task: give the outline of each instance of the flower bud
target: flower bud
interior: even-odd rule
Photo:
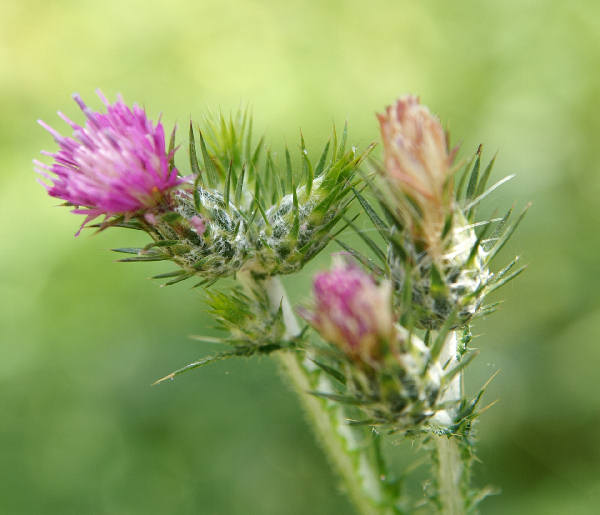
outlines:
[[[302,314],[321,335],[326,340],[336,345],[353,358],[375,358],[381,353],[380,343],[390,341],[393,331],[393,327],[390,296],[391,290],[388,281],[377,285],[372,278],[357,267],[346,263],[335,263],[333,269],[316,275],[313,286],[315,299],[315,305],[312,312]]]
[[[418,98],[408,95],[399,99],[394,106],[388,106],[384,114],[378,114],[384,148],[384,161],[386,178],[395,190],[409,198],[410,202],[398,202],[397,208],[401,211],[405,223],[415,241],[424,245],[433,258],[440,255],[441,236],[446,216],[450,211],[452,202],[451,187],[452,164],[455,151],[449,151],[445,133],[439,121],[426,107],[419,104]]]
[[[147,214],[169,203],[169,192],[184,181],[169,163],[173,156],[166,152],[164,131],[161,122],[155,125],[148,119],[144,110],[138,106],[128,107],[120,96],[113,105],[100,92],[96,91],[108,109],[106,113],[94,112],[86,106],[77,94],[73,97],[87,117],[86,126],[80,126],[61,113],[58,114],[74,129],[73,138],[64,137],[40,119],[39,124],[53,135],[60,148],[55,154],[43,152],[56,160],[51,166],[34,160],[37,172],[54,183],[50,186],[43,183],[49,194],[77,207],[73,212],[87,216],[81,227],[98,216]],[[55,175],[50,176],[46,171]]]

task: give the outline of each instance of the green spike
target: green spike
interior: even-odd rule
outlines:
[[[193,273],[187,273],[182,275],[164,283],[160,286],[163,287],[170,286],[188,279],[194,275]]]
[[[312,362],[320,368],[327,374],[335,379],[339,382],[344,385],[346,384],[346,378],[342,373],[335,369],[319,361],[311,359]]]
[[[286,162],[286,166],[287,187],[289,191],[294,191],[295,193],[295,189],[293,183],[293,176],[291,160],[289,150],[286,145],[285,154]]]
[[[206,145],[203,135],[202,131],[199,131],[200,142],[204,165],[205,169],[206,169],[209,182],[213,187],[217,184],[218,180],[218,173],[214,163],[209,154]]]
[[[336,127],[334,122],[332,129],[333,146],[332,153],[332,162],[331,160],[332,166],[337,160],[338,150],[337,143],[338,143]]]
[[[314,179],[314,172],[312,166],[308,157],[308,152],[306,148],[305,141],[301,130],[300,134],[301,136],[301,150],[303,162],[303,172],[306,179],[306,192],[307,198],[311,192]]]
[[[137,255],[143,252],[145,250],[142,248],[114,248],[109,250],[120,253],[134,254]]]
[[[169,257],[165,256],[140,256],[136,257],[128,258],[117,260],[119,262],[141,262],[160,261],[170,259]]]
[[[293,212],[294,215],[293,220],[292,227],[290,231],[290,236],[294,241],[297,240],[299,232],[299,206],[296,188],[292,182],[292,186]]]
[[[365,256],[359,252],[345,244],[342,240],[336,239],[336,243],[357,260],[357,261],[377,275],[380,276],[384,275],[384,271],[379,267],[369,258]]]
[[[376,228],[382,237],[387,240],[389,236],[390,230],[383,221],[378,215],[366,199],[354,188],[351,188],[354,194],[363,208],[365,212]]]
[[[487,292],[488,294],[498,289],[503,286],[522,273],[528,266],[524,265],[516,270],[512,273],[496,281],[494,281],[492,285]]]
[[[482,148],[482,144],[478,148],[476,157],[475,162],[470,175],[465,198],[468,199],[472,199],[475,193],[477,185],[479,173],[480,164]]]
[[[325,146],[315,170],[315,177],[319,177],[324,170],[325,168],[325,164],[328,152],[329,151],[330,141],[328,141]]]
[[[261,152],[264,144],[264,136],[262,136],[259,141],[252,156],[252,160],[251,163],[253,167],[255,166],[258,161]]]
[[[488,264],[498,253],[503,247],[512,235],[516,229],[523,219],[527,211],[531,205],[531,203],[528,203],[519,216],[515,223],[507,229],[496,244],[490,251],[486,259],[486,264]]]
[[[477,188],[476,195],[481,195],[484,191],[494,165],[498,154],[496,153],[486,167],[479,181]]]
[[[457,314],[457,309],[455,308],[451,314],[447,317],[439,331],[433,343],[430,351],[430,355],[424,368],[423,373],[427,371],[430,363],[438,359],[444,344],[447,336],[450,332],[456,320]]]
[[[348,130],[348,123],[349,122],[345,121],[342,136],[342,138],[339,149],[339,155],[342,156],[345,154],[345,148],[347,140]]]
[[[175,166],[174,158],[175,150],[175,138],[177,126],[175,125],[171,133],[167,155],[169,158],[169,170],[171,170],[176,167]]]
[[[233,171],[233,159],[229,165],[225,184],[224,191],[224,198],[225,210],[229,212],[231,182],[231,178]]]
[[[467,218],[470,219],[474,216],[474,207],[476,206],[485,198],[495,190],[502,185],[515,177],[515,173],[505,177],[480,194],[472,200],[465,206],[464,210],[467,211]]]
[[[471,168],[479,151],[479,147],[476,152],[466,164],[465,164],[463,172],[459,181],[459,183],[456,189],[455,197],[458,201],[462,196],[462,191],[464,187],[465,182]]]
[[[245,176],[246,166],[245,163],[242,167],[241,173],[239,178],[237,182],[237,185],[235,193],[235,204],[236,206],[240,206],[241,199],[242,197],[243,187]]]
[[[483,228],[472,247],[469,255],[465,263],[469,266],[473,265],[479,249],[481,245],[481,243],[485,237],[491,226],[491,224],[486,224]]]
[[[314,391],[310,391],[309,393],[315,396],[330,400],[344,404],[353,405],[367,405],[375,403],[375,400],[361,399],[350,396],[334,394],[333,393]]]
[[[459,363],[451,369],[443,376],[442,380],[444,384],[448,385],[457,374],[458,374],[478,356],[479,352],[478,350],[474,350],[463,356]]]
[[[209,356],[187,365],[154,382],[153,385],[156,385],[168,380],[174,379],[177,376],[194,369],[214,362],[234,357],[240,355],[238,350],[231,351],[220,353],[213,356]]]
[[[189,273],[184,270],[179,269],[174,271],[158,274],[159,275],[152,276],[152,279],[159,279],[175,277]]]
[[[201,171],[199,167],[198,161],[198,157],[196,152],[195,143],[195,139],[193,127],[193,123],[190,119],[189,136],[189,150],[190,164],[192,172],[196,177],[196,181],[198,181],[201,175]]]
[[[379,258],[386,268],[388,267],[387,259],[385,254],[374,241],[360,230],[351,222],[345,219],[347,223],[365,243],[373,252],[377,258]]]

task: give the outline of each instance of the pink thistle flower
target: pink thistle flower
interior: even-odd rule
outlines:
[[[439,246],[439,242],[445,219],[451,200],[451,178],[453,161],[457,148],[449,152],[445,132],[437,117],[431,114],[427,107],[420,104],[417,97],[408,95],[399,99],[394,106],[388,106],[385,113],[377,115],[380,124],[384,150],[385,169],[389,182],[414,201],[418,209],[418,213],[411,205],[399,205],[399,209],[404,215],[407,224],[416,239],[424,241],[428,248],[435,253]]]
[[[51,196],[59,198],[76,207],[72,212],[87,215],[80,229],[90,221],[100,216],[148,214],[152,216],[151,211],[167,207],[170,201],[170,191],[185,181],[175,168],[170,168],[169,161],[173,156],[166,153],[164,129],[160,121],[155,125],[148,119],[144,110],[135,104],[130,109],[119,95],[115,104],[111,104],[98,89],[98,95],[106,106],[106,113],[94,112],[85,105],[79,95],[72,96],[87,117],[85,126],[80,126],[59,111],[58,115],[73,128],[73,138],[65,137],[41,120],[37,122],[52,134],[60,148],[57,153],[41,152],[54,159],[54,164],[48,165],[35,160],[36,171],[54,183],[50,186],[40,181]]]
[[[373,357],[377,352],[379,341],[390,341],[393,330],[391,303],[391,287],[386,281],[378,286],[371,277],[354,265],[340,261],[335,263],[332,270],[315,275],[313,286],[315,301],[314,309],[309,312],[301,312],[302,316],[319,332],[324,339],[336,345],[353,357]]]

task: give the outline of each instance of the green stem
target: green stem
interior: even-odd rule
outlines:
[[[465,466],[461,458],[461,452],[457,438],[444,435],[435,435],[433,438],[435,447],[437,483],[439,500],[442,514],[447,515],[462,515],[466,513],[462,486],[465,470]]]
[[[382,474],[374,452],[372,435],[363,428],[354,428],[349,425],[343,408],[336,403],[310,395],[309,391],[335,391],[329,379],[308,357],[295,352],[276,352],[282,370],[296,391],[316,435],[330,462],[339,475],[348,494],[361,514],[366,515],[391,515],[397,513],[393,506],[394,500],[390,495],[385,482],[386,477]],[[258,281],[252,278],[250,273],[237,275],[246,286],[257,284],[267,292],[272,309],[278,309],[281,304],[287,337],[299,335],[300,328],[288,300],[285,290],[277,276]]]
[[[441,514],[447,515],[462,515],[466,513],[466,501],[464,497],[464,485],[468,477],[467,471],[468,463],[464,461],[460,446],[460,436],[433,435],[434,449],[434,466]],[[457,362],[457,337],[456,332],[450,332],[447,338],[440,356],[440,362],[452,367]],[[461,372],[449,384],[442,401],[455,401],[461,398],[463,377]],[[456,414],[454,409],[447,411],[447,423],[454,421]]]

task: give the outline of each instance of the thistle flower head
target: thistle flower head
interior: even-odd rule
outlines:
[[[330,271],[317,274],[313,283],[315,306],[312,312],[302,314],[321,335],[326,340],[336,345],[352,357],[376,357],[379,342],[389,340],[393,331],[390,294],[391,290],[388,282],[377,285],[371,277],[352,264],[337,262]]]
[[[54,183],[50,186],[42,182],[49,194],[77,207],[73,212],[86,215],[85,224],[98,216],[146,214],[170,202],[169,192],[184,180],[178,176],[177,169],[169,164],[173,154],[167,153],[165,146],[165,134],[161,123],[153,124],[141,107],[135,105],[131,108],[126,105],[120,95],[115,103],[111,104],[98,89],[97,93],[106,106],[106,113],[96,112],[87,107],[79,95],[74,95],[75,100],[88,119],[83,127],[59,112],[59,116],[73,128],[73,137],[65,137],[41,120],[40,124],[53,135],[60,148],[56,153],[42,152],[55,160],[51,166],[34,160],[37,171]]]
[[[434,258],[439,254],[442,229],[452,201],[450,182],[455,151],[449,151],[445,133],[438,119],[424,106],[420,105],[418,98],[408,95],[399,99],[394,106],[388,106],[384,114],[378,114],[384,148],[384,160],[386,177],[393,187],[410,199],[411,203],[401,202],[398,207],[402,212],[405,223],[411,232],[414,239],[423,243]]]

